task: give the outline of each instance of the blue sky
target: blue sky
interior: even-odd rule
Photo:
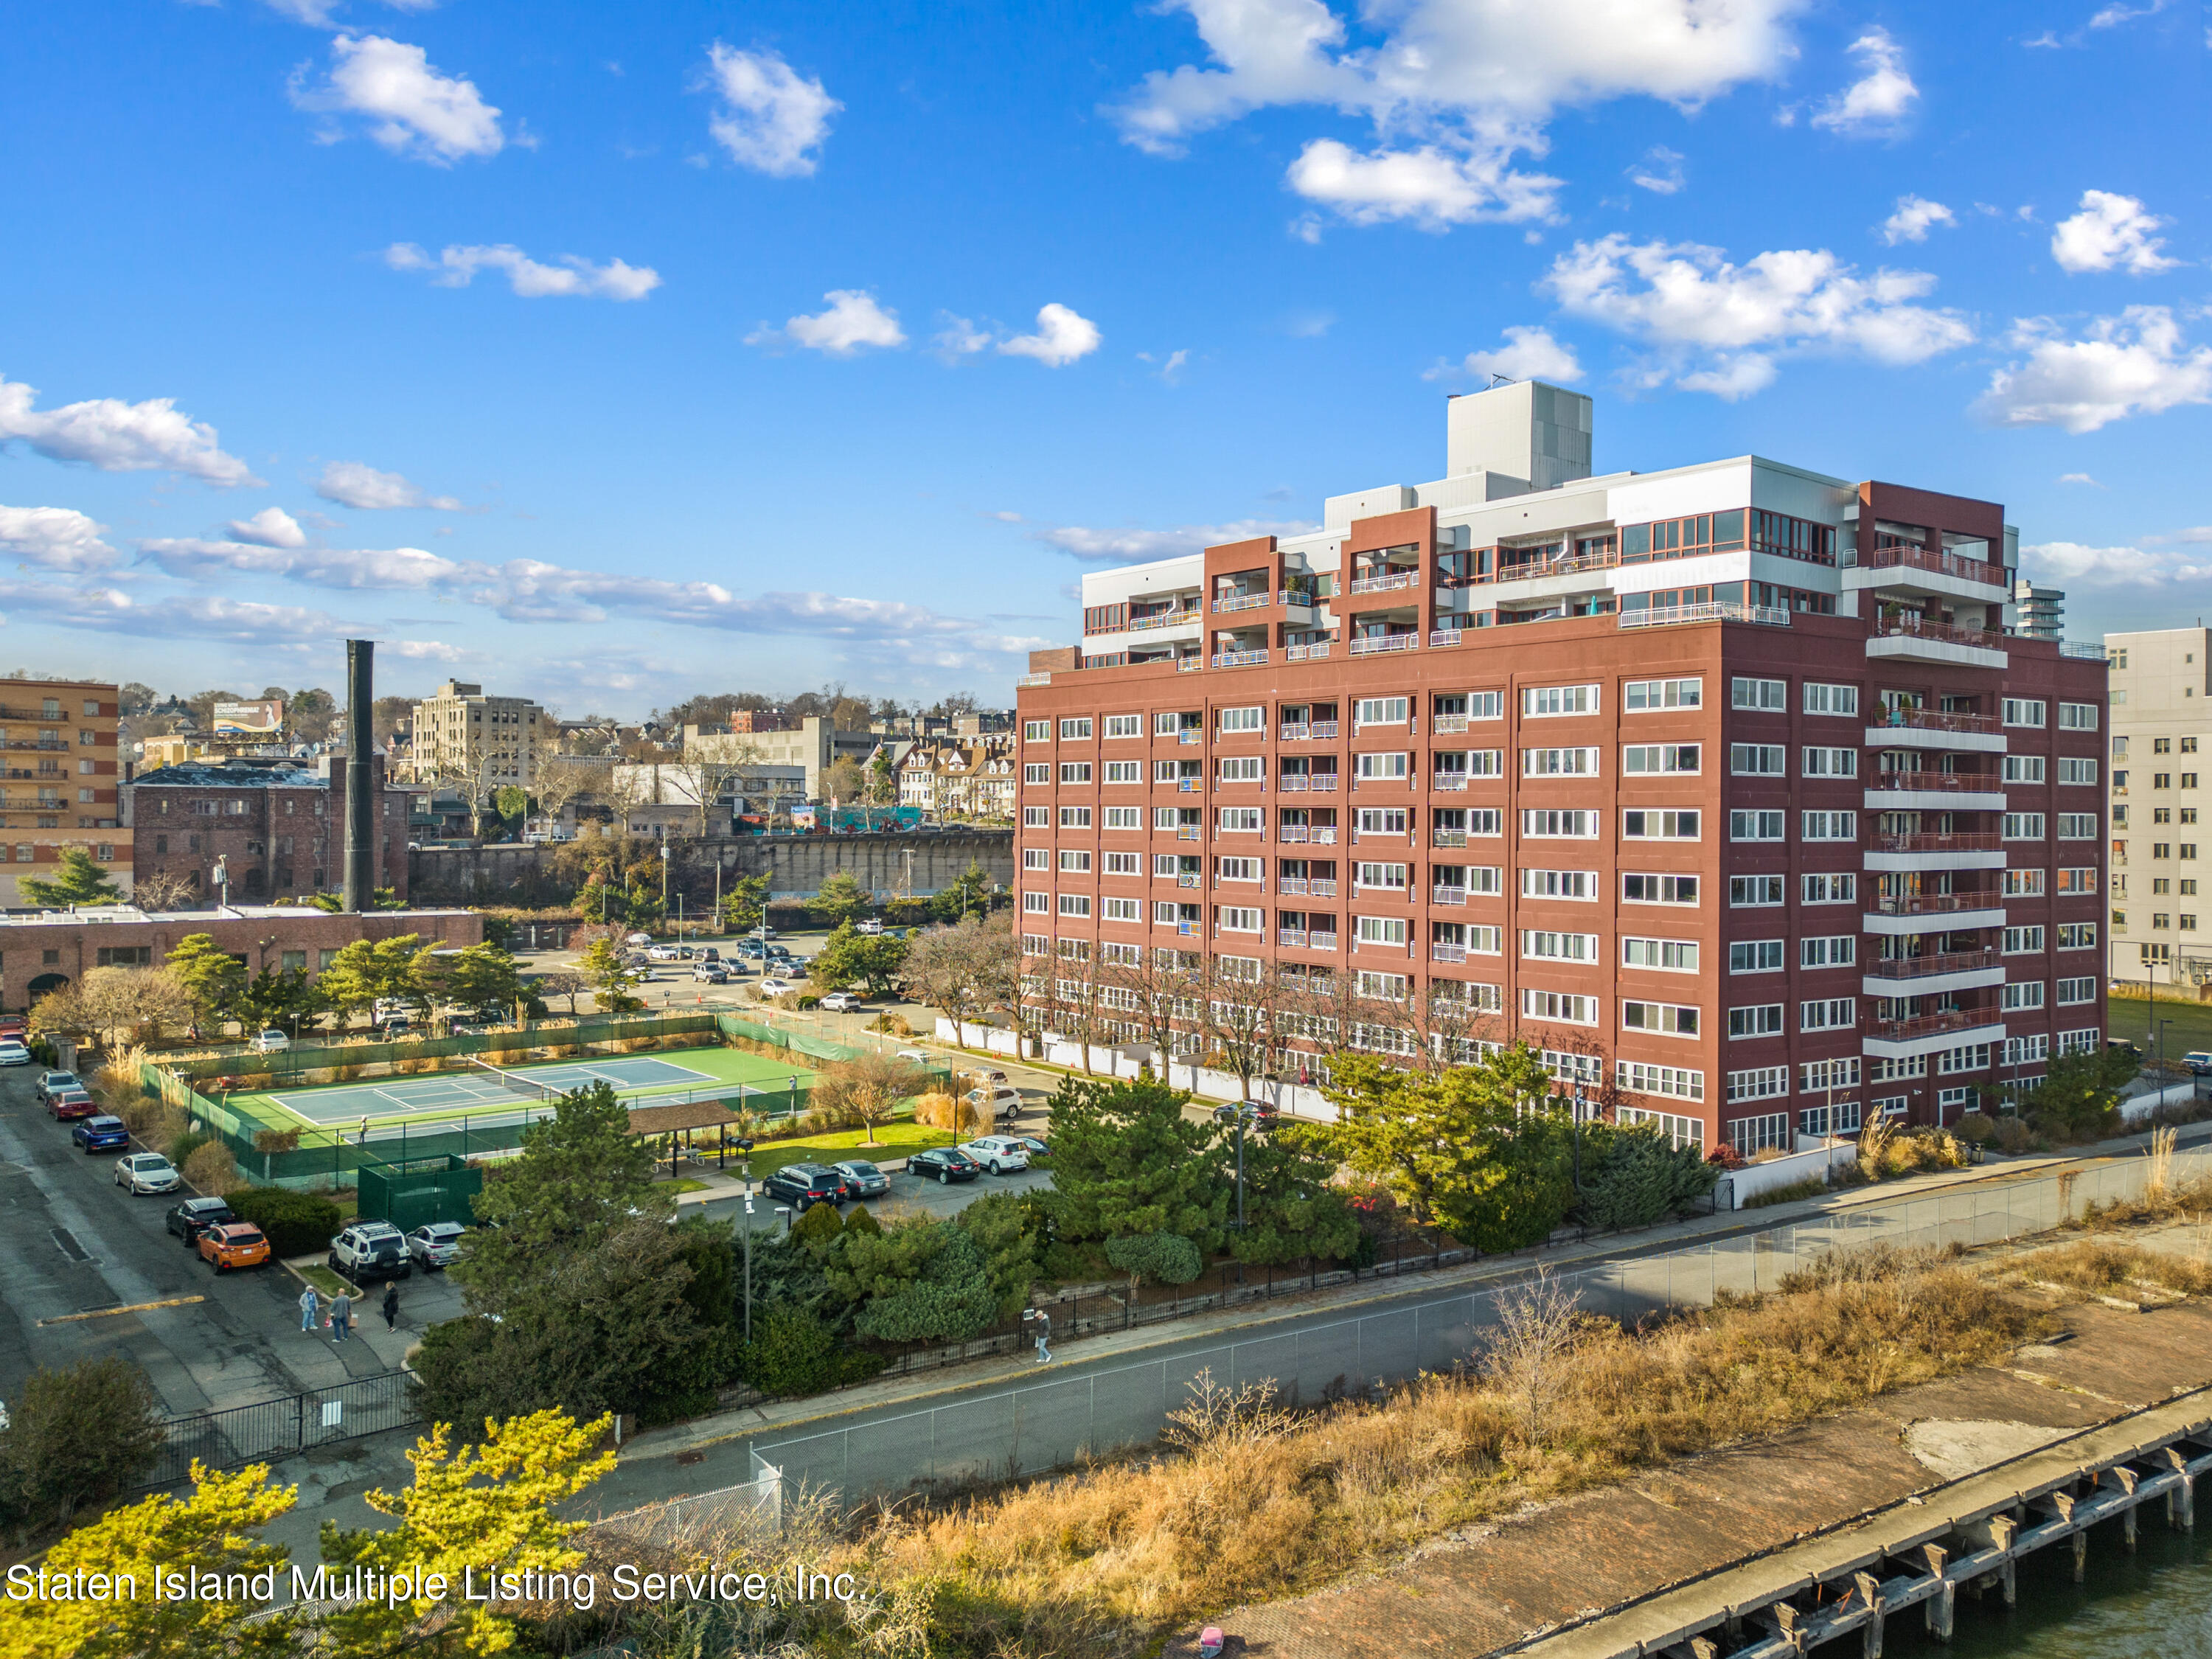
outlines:
[[[9,0],[0,62],[9,249],[0,275],[0,657],[8,665],[140,678],[169,690],[336,682],[346,635],[380,639],[382,690],[418,691],[448,672],[584,709],[636,713],[697,690],[848,686],[907,699],[963,690],[1003,702],[1030,646],[1072,640],[1084,561],[1154,556],[1316,516],[1322,495],[1442,472],[1442,398],[1492,369],[1559,380],[1596,395],[1598,469],[1649,469],[1737,453],[2003,501],[2039,573],[2066,586],[2076,636],[2211,611],[2212,308],[2205,175],[2207,16],[2192,0],[1915,7],[1777,0],[1175,0],[1050,7],[600,4],[514,0]]]

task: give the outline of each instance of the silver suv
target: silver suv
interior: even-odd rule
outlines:
[[[383,1221],[362,1221],[349,1226],[331,1241],[327,1261],[328,1268],[359,1285],[378,1279],[404,1279],[411,1276],[412,1262],[404,1238],[397,1228]]]

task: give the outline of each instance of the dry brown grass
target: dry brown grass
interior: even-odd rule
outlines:
[[[2120,1199],[2086,1206],[2080,1215],[2064,1223],[2068,1230],[2104,1231],[2179,1219],[2199,1219],[2212,1213],[2212,1176],[2177,1184],[2169,1173],[2163,1178],[2148,1182],[2143,1197],[2138,1200]]]
[[[181,1170],[184,1179],[204,1194],[224,1195],[249,1184],[239,1173],[231,1152],[219,1141],[209,1141],[194,1149],[185,1160]]]
[[[2212,1252],[2206,1248],[2212,1237],[2201,1234],[2195,1251],[2191,1255],[2179,1255],[2104,1240],[2085,1241],[2038,1251],[2016,1258],[2009,1270],[2026,1282],[2062,1285],[2094,1294],[2124,1293],[2131,1287],[2154,1286],[2184,1295],[2197,1296],[2212,1292]]]
[[[1291,1414],[1265,1396],[1218,1397],[1182,1425],[1180,1449],[957,1504],[901,1512],[872,1524],[850,1552],[878,1583],[949,1578],[963,1629],[944,1633],[961,1650],[1074,1656],[1141,1652],[1170,1628],[1243,1601],[1285,1596],[1386,1559],[1443,1530],[1512,1511],[1733,1441],[1785,1428],[1884,1392],[1996,1358],[2039,1332],[2039,1316],[1969,1268],[1936,1256],[1881,1251],[1834,1260],[1773,1294],[1684,1316],[1643,1334],[1586,1318],[1564,1354],[1556,1352],[1540,1431],[1528,1420],[1527,1382],[1509,1354],[1456,1375],[1425,1376],[1379,1402],[1345,1402]]]

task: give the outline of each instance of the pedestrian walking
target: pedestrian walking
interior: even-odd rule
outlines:
[[[1038,1364],[1053,1363],[1048,1346],[1051,1321],[1048,1315],[1039,1310],[1031,1309],[1024,1311],[1022,1316],[1024,1322],[1034,1324],[1036,1331],[1036,1342]]]
[[[319,1295],[313,1285],[307,1285],[297,1301],[301,1312],[301,1329],[305,1333],[313,1334],[321,1311]]]
[[[333,1344],[342,1344],[346,1339],[352,1318],[352,1304],[350,1295],[343,1291],[331,1302],[327,1322],[333,1333]]]
[[[387,1331],[396,1330],[396,1322],[399,1308],[399,1298],[395,1281],[386,1280],[386,1286],[380,1305],[380,1310],[386,1324]]]

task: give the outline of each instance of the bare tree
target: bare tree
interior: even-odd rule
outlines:
[[[1208,960],[1199,989],[1198,1029],[1206,1056],[1218,1069],[1233,1073],[1239,1079],[1239,1103],[1249,1100],[1252,1079],[1270,1067],[1286,996],[1282,982],[1264,961],[1217,955]]]
[[[113,1048],[125,1040],[155,1040],[165,1024],[188,1025],[194,1014],[193,1000],[176,970],[166,967],[95,968],[86,974],[79,989],[79,1000],[89,1028],[103,1032],[107,1048]]]
[[[1497,1323],[1484,1335],[1484,1367],[1488,1375],[1511,1389],[1522,1410],[1525,1432],[1532,1443],[1543,1443],[1547,1411],[1564,1385],[1568,1362],[1583,1329],[1577,1294],[1550,1270],[1540,1266],[1530,1279],[1497,1297]]]
[[[1503,1043],[1507,1034],[1501,1002],[1493,986],[1434,977],[1410,992],[1402,1011],[1404,1028],[1413,1041],[1415,1062],[1431,1075],[1456,1066],[1468,1065]]]
[[[876,1131],[899,1100],[926,1093],[930,1085],[929,1076],[908,1061],[876,1051],[865,1051],[854,1060],[826,1070],[810,1095],[810,1106],[841,1121],[857,1121],[868,1132],[868,1146],[877,1146]]]
[[[956,925],[927,927],[909,937],[908,953],[901,971],[901,986],[912,1000],[935,1007],[954,1025],[954,1042],[965,1047],[965,1027],[991,1003],[995,988],[986,983],[985,965],[984,918],[971,915]]]
[[[692,769],[692,781],[697,793],[698,832],[702,840],[708,836],[715,804],[732,791],[745,793],[745,783],[762,765],[760,747],[750,742],[726,736],[711,744],[697,744],[686,749],[686,764]]]
[[[539,994],[548,1000],[557,997],[566,1000],[569,1017],[577,1017],[579,999],[592,988],[591,981],[582,975],[571,969],[556,969],[541,975],[537,987]],[[580,929],[579,933],[594,931],[588,929]]]
[[[1126,1016],[1142,1030],[1154,1054],[1154,1066],[1164,1081],[1174,1054],[1192,1046],[1190,1038],[1178,1042],[1178,1018],[1183,1032],[1194,1032],[1203,961],[1199,953],[1168,947],[1128,946],[1103,965],[1104,1000],[1110,1012]]]
[[[584,797],[603,791],[612,774],[610,763],[582,764],[569,757],[542,757],[532,789],[542,817],[557,822],[571,804]]]
[[[180,873],[159,872],[135,880],[130,901],[140,908],[149,912],[183,909],[195,907],[202,897],[200,890],[191,879]]]

